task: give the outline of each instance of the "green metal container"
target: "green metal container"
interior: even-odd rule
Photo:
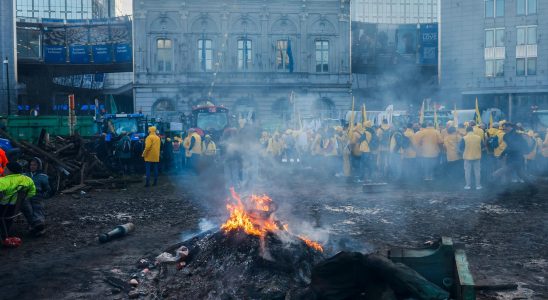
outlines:
[[[69,135],[68,116],[40,116],[36,117],[30,116],[9,116],[7,119],[7,129],[9,134],[14,138],[20,140],[25,140],[30,142],[34,142],[39,138],[41,130],[44,129],[51,135],[58,135],[65,136]],[[82,136],[87,137],[95,135],[97,131],[97,126],[92,116],[78,116],[75,128],[75,132]]]

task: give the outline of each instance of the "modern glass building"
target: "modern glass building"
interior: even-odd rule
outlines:
[[[381,24],[407,24],[434,23],[438,22],[438,0],[354,0],[352,8],[352,21]]]
[[[16,0],[16,16],[19,18],[40,18],[63,19],[90,19],[114,17],[115,15],[115,0]]]
[[[508,119],[525,123],[532,119],[531,112],[537,107],[544,110],[548,109],[548,41],[545,37],[548,33],[548,1],[528,0],[464,0],[450,3],[441,7],[441,26],[440,40],[441,54],[440,93],[446,100],[456,102],[458,107],[469,109],[474,107],[476,98],[478,99],[480,110],[492,107],[501,108]]]

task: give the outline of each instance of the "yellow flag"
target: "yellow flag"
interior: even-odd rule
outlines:
[[[365,104],[363,104],[362,107],[362,124],[365,129],[366,121],[367,121],[366,108]]]
[[[351,138],[351,135],[353,131],[354,121],[354,95],[352,98],[352,104],[351,111],[350,122],[348,130],[348,137]]]
[[[476,96],[475,108],[476,120],[476,124],[479,126],[482,121],[481,119],[481,115],[479,109],[478,103],[478,99]]]
[[[490,116],[489,123],[489,127],[490,129],[493,128],[493,116],[491,111]]]
[[[454,110],[453,114],[454,118],[453,119],[454,123],[454,127],[457,128],[458,128],[459,122],[458,117],[458,113],[456,107],[456,103],[454,106]]]
[[[423,100],[421,108],[419,115],[419,124],[421,124],[421,126],[424,120],[424,100]]]

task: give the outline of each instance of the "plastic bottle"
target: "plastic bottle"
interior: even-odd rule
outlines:
[[[120,225],[111,231],[107,233],[101,234],[99,237],[99,242],[104,243],[116,238],[124,236],[133,231],[134,231],[135,227],[133,223],[128,223],[126,224]]]

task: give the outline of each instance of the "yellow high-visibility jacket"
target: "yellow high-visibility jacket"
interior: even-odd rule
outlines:
[[[0,205],[15,205],[17,201],[17,193],[21,188],[27,192],[27,199],[36,195],[36,189],[35,185],[33,181],[30,177],[20,174],[11,174],[0,178],[0,192],[1,196],[0,201]]]

